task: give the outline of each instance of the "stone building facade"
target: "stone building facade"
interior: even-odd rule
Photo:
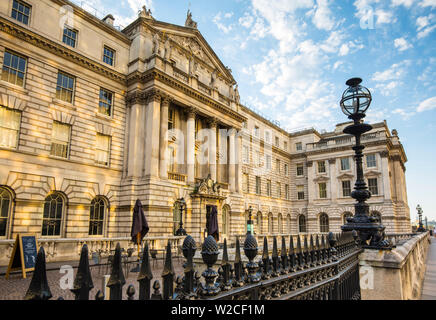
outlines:
[[[198,240],[204,239],[207,206],[214,205],[218,207],[218,220],[222,237],[230,239],[246,232],[247,208],[252,207],[256,235],[338,231],[346,213],[354,212],[349,190],[353,188],[354,168],[351,138],[341,133],[345,124],[338,125],[334,132],[322,133],[312,130],[289,133],[241,104],[236,81],[200,33],[190,14],[184,27],[155,20],[145,7],[137,19],[121,31],[114,27],[111,14],[102,21],[66,0],[6,0],[0,2],[0,65],[2,69],[0,84],[0,264],[7,263],[14,237],[19,233],[35,233],[53,261],[77,257],[81,242],[95,243],[96,248],[108,248],[116,241],[127,241],[130,234],[132,210],[136,199],[141,199],[150,227],[149,238],[165,240],[172,237],[179,224],[177,200],[183,197],[188,204],[183,219],[185,229]],[[407,158],[396,131],[391,134],[385,122],[375,124],[373,130],[365,136],[365,171],[373,196],[369,201],[373,212],[379,214],[389,233],[411,231],[404,171]]]

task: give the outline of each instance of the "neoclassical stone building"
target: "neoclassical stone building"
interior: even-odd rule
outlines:
[[[121,31],[114,27],[111,14],[101,20],[65,0],[5,0],[0,2],[0,64],[2,70],[0,88],[0,264],[6,264],[14,237],[19,233],[35,233],[46,247],[50,260],[76,258],[81,244],[86,241],[101,249],[111,247],[114,241],[126,241],[130,234],[132,210],[136,199],[141,199],[150,227],[149,238],[170,239],[179,225],[180,216],[176,199],[184,198],[188,204],[183,219],[185,229],[198,240],[203,240],[206,226],[206,212],[210,206],[217,206],[221,238],[233,239],[246,231],[247,209],[252,208],[256,235],[338,231],[346,215],[354,211],[350,192],[354,184],[353,139],[341,133],[345,124],[339,124],[334,132],[322,133],[312,130],[289,133],[241,104],[236,81],[203,37],[189,13],[184,27],[155,20],[149,10],[143,9],[136,20]],[[389,233],[410,231],[405,175],[406,156],[395,129],[391,134],[385,122],[374,124],[374,130],[365,135],[365,175],[373,196],[369,201],[373,213],[380,216]]]

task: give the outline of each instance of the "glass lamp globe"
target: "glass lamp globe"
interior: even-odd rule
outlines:
[[[352,117],[356,115],[362,115],[364,116],[371,103],[372,99],[371,93],[367,88],[360,85],[363,79],[357,78],[351,78],[346,83],[349,87],[345,90],[342,96],[340,103],[343,113],[349,117]]]

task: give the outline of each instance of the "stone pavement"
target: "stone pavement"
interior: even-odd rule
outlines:
[[[4,275],[6,268],[0,268],[0,300],[22,300],[28,289],[33,273],[27,273],[27,279],[22,279],[21,273],[12,273],[7,281]],[[65,300],[73,300],[74,296],[70,290],[66,289],[61,289],[60,284],[60,279],[66,274],[58,272],[62,265],[70,265],[74,267],[74,274],[76,276],[78,261],[73,262],[57,263],[47,263],[47,274],[48,282],[52,295],[52,299],[57,299],[62,296]],[[90,299],[93,300],[98,290],[102,290],[102,283],[104,274],[110,274],[110,267],[106,273],[106,266],[92,265],[92,260],[90,260],[90,266],[94,287],[90,292]],[[135,299],[138,299],[139,285],[137,281],[138,273],[133,273],[129,272],[123,291],[123,299],[127,299],[126,291],[129,284],[133,284],[136,290]],[[154,263],[151,261],[153,277],[151,284],[157,279],[161,282],[162,289],[162,275],[164,261],[161,259]],[[182,266],[184,258],[173,258],[173,265],[175,273],[175,278],[180,275],[183,276],[183,268]],[[137,263],[132,263],[128,265],[130,271]],[[203,270],[196,270],[200,272]]]
[[[436,300],[436,238],[431,237],[431,246],[430,244],[427,260],[427,264],[423,287],[421,298],[421,300]]]

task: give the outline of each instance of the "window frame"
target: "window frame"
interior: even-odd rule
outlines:
[[[298,217],[298,233],[307,233],[307,220],[305,216],[306,215],[300,214]]]
[[[67,159],[67,161],[70,157],[71,142],[72,130],[72,125],[64,123],[59,121],[53,120],[52,125],[52,132],[50,148],[50,156],[53,157],[61,159]],[[55,155],[57,154],[52,154],[53,139],[53,131],[54,123],[55,123],[69,127],[69,131],[67,149],[66,147],[67,152],[66,157]],[[61,140],[56,140],[59,141]]]
[[[74,105],[75,98],[76,78],[75,76],[61,70],[58,70],[58,75],[56,83],[56,99],[63,102],[64,103]],[[73,82],[73,86],[71,90],[71,101],[67,101],[63,99],[62,98],[62,90],[66,91],[70,91],[70,89],[62,87],[61,88],[58,84],[60,75],[64,75],[63,76],[72,78]],[[61,90],[60,89],[59,97],[58,94],[58,88],[59,86]]]
[[[268,197],[272,197],[272,187],[271,180],[267,180],[267,195]]]
[[[379,195],[379,191],[378,180],[380,180],[376,177],[374,178],[368,178],[368,189],[371,193],[371,195],[379,196],[377,195]],[[370,184],[370,180],[373,181],[375,180],[375,186],[373,185],[371,186]],[[376,192],[375,193],[371,191],[371,188],[375,188]]]
[[[297,187],[296,185],[297,196],[297,200],[305,200],[305,196],[304,185],[298,185]],[[303,195],[302,196],[302,197],[299,196]],[[302,188],[302,192],[301,190]]]
[[[1,149],[16,150],[18,150],[20,138],[21,129],[22,115],[22,111],[14,109],[1,105],[0,104],[0,108],[5,108],[7,111],[12,112],[19,114],[19,126],[17,130],[17,135],[16,140],[15,147],[0,146]],[[16,130],[14,129],[13,129],[5,127],[0,127],[6,130]]]
[[[298,142],[294,145],[296,146],[296,151],[302,151],[303,150],[302,146],[302,142]]]
[[[101,163],[96,159],[95,158],[95,163],[100,166],[109,167],[110,167],[111,160],[110,162],[111,154],[111,150],[112,138],[111,136],[100,133],[97,133],[96,136],[96,148],[95,146],[96,153],[96,157],[98,151],[102,151],[107,152],[107,160],[108,158],[107,164]],[[107,137],[108,139],[108,150],[103,150],[98,148],[97,143],[97,137],[100,136]]]
[[[320,233],[328,233],[330,230],[329,221],[330,223],[328,215],[325,213],[321,213],[319,216],[319,227]]]
[[[351,166],[350,162],[349,157],[345,157],[341,158],[341,171],[349,171],[351,170]],[[347,160],[348,168],[345,168],[344,170],[343,163],[344,160]]]
[[[367,155],[366,156],[366,167],[369,168],[377,168],[377,159],[376,154],[369,154]],[[373,162],[371,160],[371,165],[373,163],[374,163],[373,167],[372,165],[370,166],[369,164],[370,162],[368,161],[369,157],[374,157]]]
[[[43,212],[41,230],[41,237],[55,238],[59,238],[64,236],[65,234],[65,219],[67,207],[67,200],[65,196],[61,193],[57,191],[51,193],[45,198],[43,208]],[[45,218],[45,213],[46,205],[48,200],[46,199],[52,198],[51,200],[55,200],[57,199],[53,199],[54,194],[56,197],[61,199],[62,206],[61,211],[61,216],[59,219],[57,218],[54,219],[49,217],[50,218]],[[44,228],[44,221],[46,220],[59,220],[59,234],[43,234]],[[57,208],[57,203],[56,206]]]
[[[25,89],[27,77],[28,63],[28,57],[25,56],[14,51],[9,49],[5,49],[4,51],[3,58],[1,74],[0,79],[4,82],[17,87]],[[6,53],[10,54],[12,56],[17,56],[17,57],[22,59],[26,62],[25,63],[24,71],[22,72],[18,69],[14,69],[12,66],[12,57],[11,58],[11,66],[6,66],[5,63],[6,58],[5,57]],[[9,81],[9,78],[11,74],[12,73],[8,72],[8,80],[4,80],[3,77],[3,73],[5,68],[16,72],[17,73],[23,73],[23,84],[21,85],[17,84],[17,81],[14,82]],[[19,78],[16,74],[16,80]]]
[[[105,197],[100,196],[96,196],[91,202],[89,216],[89,223],[88,236],[93,237],[104,237],[106,234],[106,229],[107,213],[109,209],[109,205],[107,199],[106,201]],[[93,203],[94,201],[103,202],[103,217],[100,221],[100,219],[92,219],[91,211],[93,207],[95,210],[95,206],[99,203],[94,203],[94,206]],[[91,223],[97,221],[97,223],[101,223],[101,234],[91,234]],[[95,211],[94,212],[94,218],[95,216]]]
[[[261,195],[261,178],[260,176],[256,176],[256,195]]]
[[[115,67],[116,57],[116,50],[105,44],[103,46],[102,58],[102,62],[109,66],[114,67]],[[111,58],[112,60],[112,64],[110,64],[105,61],[105,57],[109,57],[105,54],[105,49],[106,49],[113,52],[113,57]]]
[[[100,87],[99,96],[98,110],[98,114],[103,115],[103,116],[112,118],[113,116],[114,106],[114,102],[115,94],[113,91]],[[105,105],[109,105],[109,104],[102,100],[102,92],[106,92],[106,93],[111,95],[110,102],[110,110],[109,114],[101,112],[101,104]]]
[[[327,183],[323,182],[319,182],[321,183],[318,183],[318,191],[319,199],[327,199]],[[322,191],[325,192],[325,196],[324,197],[322,196],[324,193],[322,195]],[[321,186],[324,185],[325,187],[323,191],[321,187]]]
[[[69,26],[70,25],[65,24],[63,29],[62,32],[62,43],[66,45],[71,48],[76,49],[79,41],[79,30],[76,29]],[[76,38],[74,39],[69,36],[65,34],[65,30],[68,30],[75,33],[76,34]],[[64,37],[71,41],[74,41],[74,46],[73,46],[68,43],[64,41]]]
[[[351,180],[343,180],[341,181],[342,191],[342,195],[344,198],[347,197],[351,197],[352,188],[351,187]],[[348,185],[348,189],[347,189],[344,187],[344,183],[347,183],[348,181],[349,187]],[[348,190],[348,192],[346,195],[346,190]]]
[[[297,164],[296,169],[296,176],[299,177],[303,177],[304,175],[304,164]],[[299,173],[299,168],[301,168],[301,176]]]
[[[11,4],[11,11],[10,9],[11,14],[10,17],[16,21],[24,25],[29,26],[30,26],[32,13],[32,5],[28,4],[28,3],[21,0],[13,0]],[[22,6],[30,8],[29,9],[29,14],[27,15],[23,12],[21,12],[14,8],[14,2],[15,2],[22,5]],[[27,23],[18,20],[18,15],[15,19],[13,16],[13,14],[14,10],[20,14],[24,16],[27,16],[28,20]]]
[[[11,225],[12,215],[14,208],[14,195],[8,187],[0,185],[0,219],[5,220],[5,234],[3,235],[0,234],[0,239],[8,239],[10,235]],[[7,216],[3,217],[2,214],[4,201],[4,199],[3,195],[6,194],[8,198],[7,211]]]
[[[324,174],[322,173],[326,173],[326,168],[325,161],[317,161],[317,173]],[[322,169],[323,171],[320,170]]]

